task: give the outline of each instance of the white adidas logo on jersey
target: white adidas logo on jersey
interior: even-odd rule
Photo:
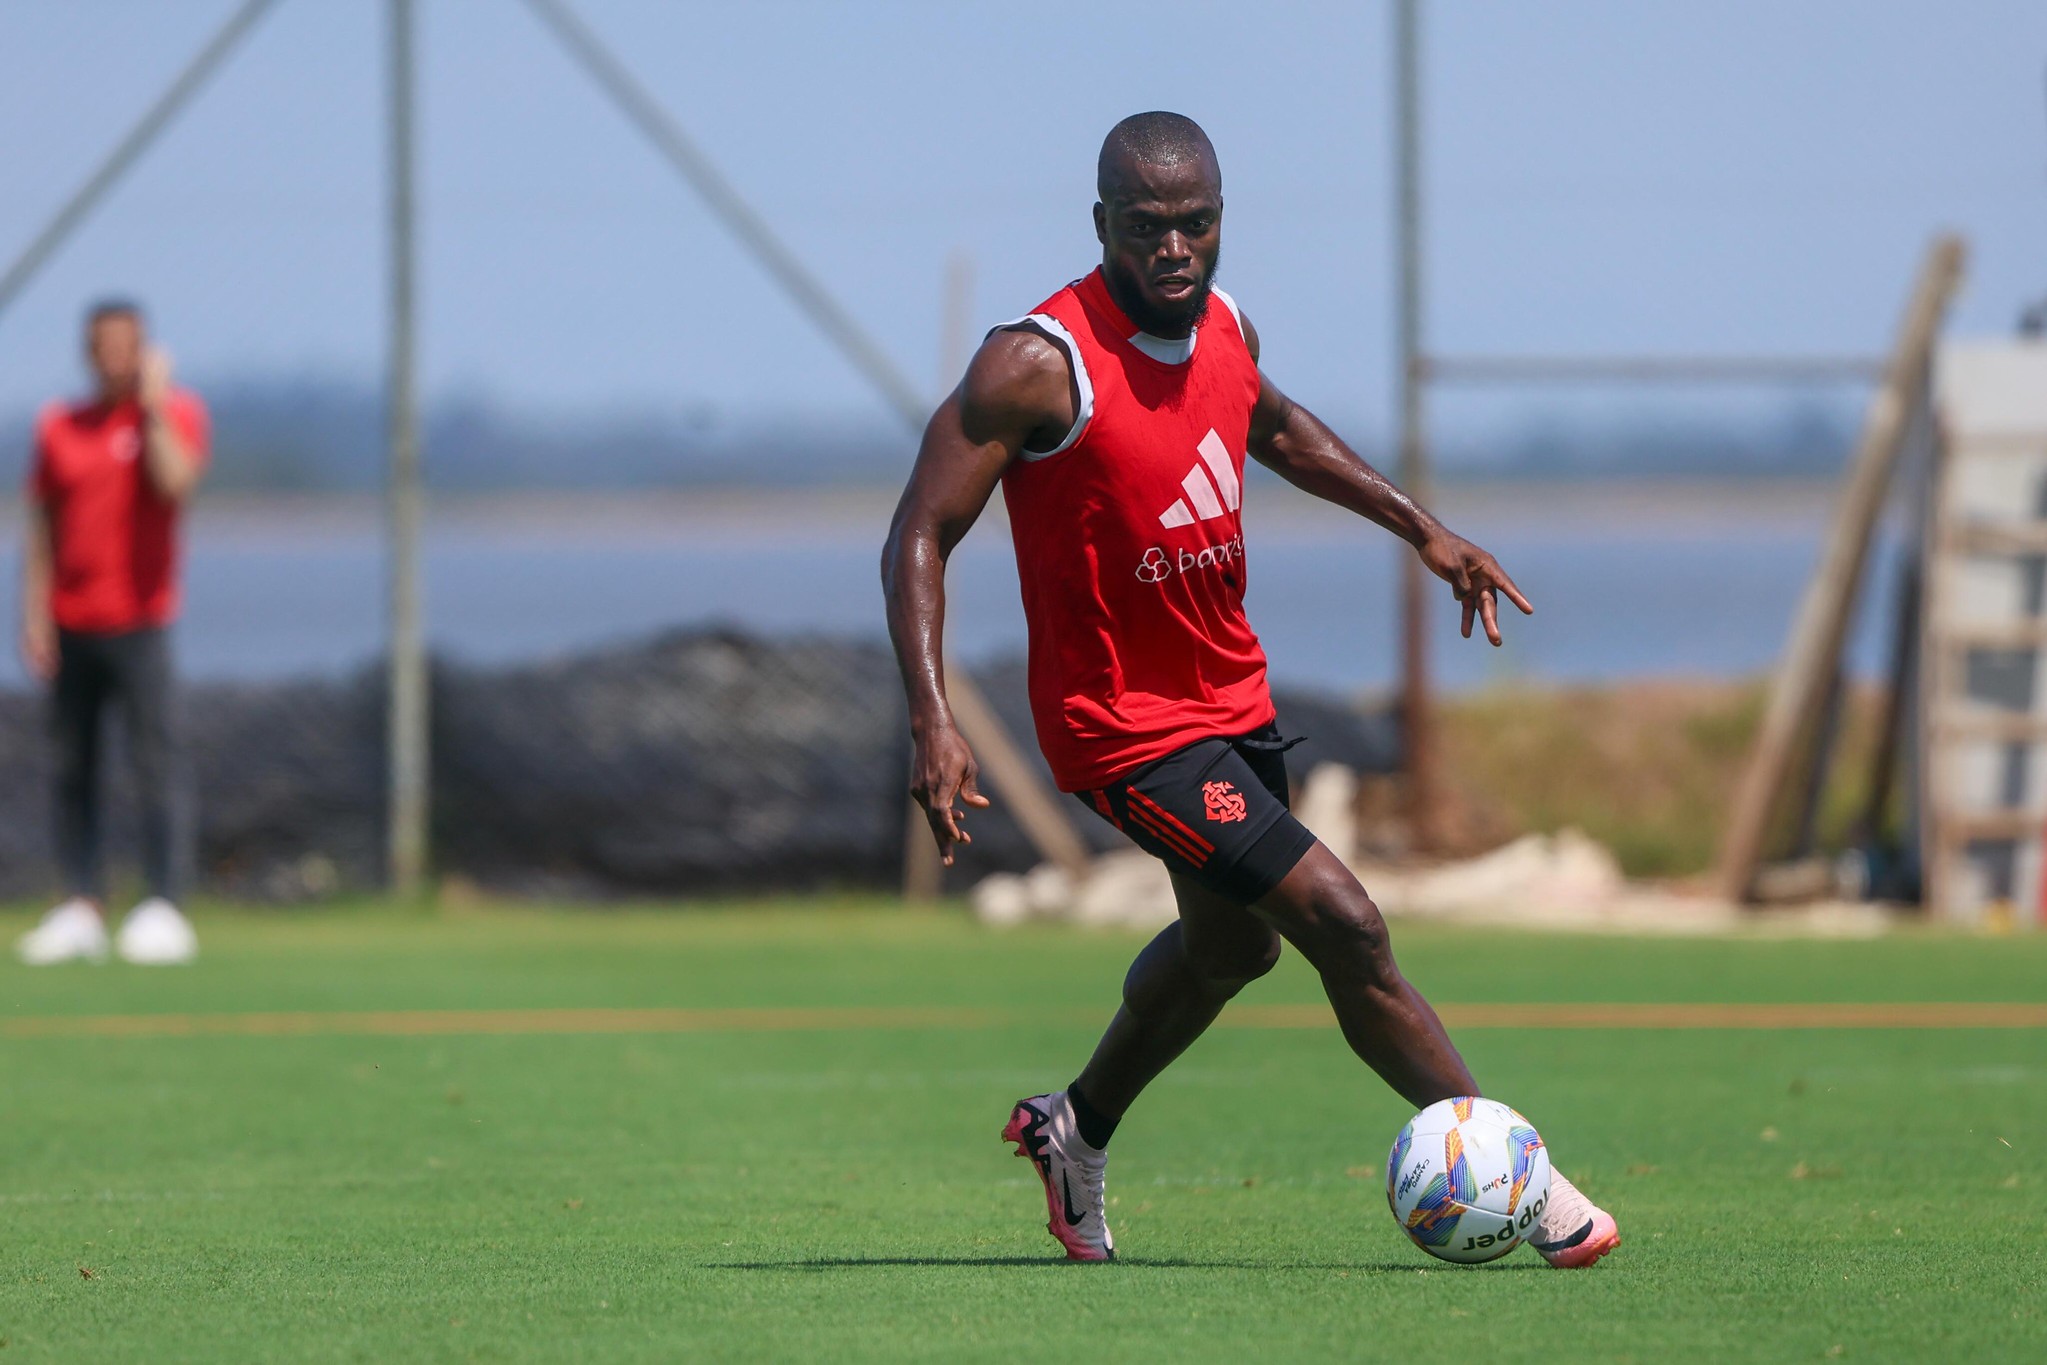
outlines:
[[[1211,428],[1197,447],[1202,461],[1192,467],[1181,483],[1186,497],[1176,500],[1159,518],[1162,527],[1171,529],[1221,517],[1240,508],[1241,488],[1234,463],[1224,443]]]

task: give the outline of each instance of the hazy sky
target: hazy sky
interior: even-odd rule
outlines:
[[[1426,56],[1431,330],[1445,349],[1872,351],[1883,342],[1923,244],[1942,225],[1965,230],[1975,252],[1960,324],[2005,333],[2023,302],[2047,294],[2047,10],[2038,0],[1553,0],[1545,4],[1440,0],[1428,6]],[[581,11],[922,384],[937,385],[941,279],[949,253],[972,258],[977,325],[1022,312],[1097,259],[1088,221],[1094,152],[1107,125],[1128,111],[1167,106],[1202,120],[1221,150],[1228,206],[1224,281],[1260,325],[1269,370],[1300,398],[1342,419],[1383,420],[1389,388],[1389,6],[1365,4],[749,3],[578,0]],[[431,394],[470,389],[550,410],[622,403],[878,415],[880,406],[559,51],[519,0],[422,0],[424,369]],[[0,322],[0,412],[75,384],[75,316],[88,297],[114,290],[142,296],[189,374],[377,374],[383,326],[382,5],[374,0],[283,0],[207,91]],[[0,260],[13,255],[232,5],[229,0],[0,0]]]

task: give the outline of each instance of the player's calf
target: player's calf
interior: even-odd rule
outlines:
[[[1420,1108],[1444,1098],[1481,1093],[1432,1008],[1399,972],[1383,917],[1352,873],[1318,842],[1274,891],[1259,902],[1257,909],[1315,965],[1345,1038],[1355,1053],[1405,1098]]]

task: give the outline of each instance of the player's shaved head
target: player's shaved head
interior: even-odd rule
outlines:
[[[1221,191],[1219,164],[1212,144],[1198,123],[1183,115],[1164,111],[1150,111],[1126,117],[1112,128],[1105,139],[1098,158],[1098,194],[1103,204],[1111,204],[1143,182],[1145,169],[1161,170],[1193,165],[1207,171],[1215,190]]]
[[[1113,298],[1140,329],[1162,339],[1185,338],[1204,317],[1219,258],[1222,209],[1221,177],[1214,147],[1199,125],[1182,114],[1154,111],[1126,117],[1109,130],[1098,157],[1098,201],[1093,208],[1094,227],[1103,248],[1103,274]]]

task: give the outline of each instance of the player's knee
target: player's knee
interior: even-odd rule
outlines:
[[[1326,917],[1324,932],[1335,950],[1355,966],[1368,970],[1371,974],[1390,978],[1394,971],[1388,931],[1380,912],[1368,896],[1360,893],[1348,901],[1332,908]]]
[[[1268,932],[1261,936],[1241,936],[1226,944],[1188,944],[1188,956],[1191,969],[1210,989],[1222,989],[1233,995],[1251,982],[1269,973],[1279,960],[1283,946],[1277,933]]]
[[[1348,877],[1327,879],[1311,896],[1301,929],[1302,947],[1320,970],[1340,969],[1376,981],[1393,982],[1397,977],[1387,926],[1377,906],[1357,882]]]

